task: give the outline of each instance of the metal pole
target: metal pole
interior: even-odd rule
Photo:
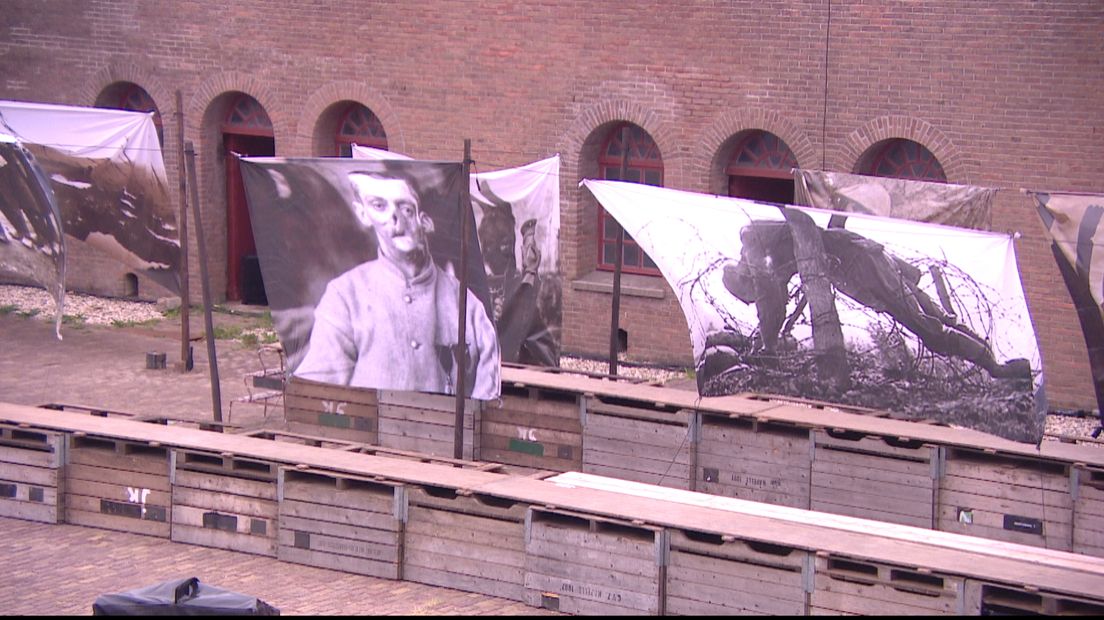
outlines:
[[[454,435],[454,458],[463,459],[464,412],[465,408],[467,355],[466,338],[468,240],[470,227],[468,214],[471,210],[470,185],[471,140],[465,138],[462,183],[459,203],[461,226],[459,293],[458,341],[453,353],[457,372]]]
[[[617,367],[619,344],[619,327],[620,287],[623,259],[624,231],[619,222],[614,219],[614,224],[617,228],[617,235],[615,265],[612,294],[612,303],[609,356],[609,375],[616,376],[618,371]],[[621,137],[622,157],[620,172],[620,180],[625,181],[627,176],[628,162],[628,140],[629,128],[626,124],[622,129]]]
[[[183,116],[181,91],[177,90],[175,94],[176,98],[176,109],[178,144],[179,198],[180,206],[179,225],[181,249],[180,260],[180,285],[181,305],[180,309],[181,329],[181,372],[188,372],[192,370],[194,361],[192,357],[190,341],[190,304],[188,248],[187,205],[187,185],[185,179],[184,120]]]
[[[199,204],[195,165],[195,155],[192,143],[188,141],[185,148],[187,157],[188,177],[194,218],[197,231],[197,243],[202,289],[208,358],[210,370],[213,414],[215,422],[221,423],[222,419],[220,385],[218,373],[212,314],[212,307],[207,266],[207,261],[200,204]]]

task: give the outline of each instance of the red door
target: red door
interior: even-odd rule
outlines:
[[[224,137],[227,187],[227,300],[254,304],[267,304],[256,254],[256,247],[251,226],[245,191],[237,158],[233,155],[266,157],[275,155],[274,137],[226,133]]]

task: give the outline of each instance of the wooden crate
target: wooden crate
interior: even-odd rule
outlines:
[[[389,579],[402,579],[403,515],[407,506],[403,484],[308,468],[281,467],[279,473],[278,499],[279,503],[278,559],[300,564]]]
[[[437,456],[455,457],[456,396],[403,391],[380,390],[378,410],[379,422],[378,445],[385,447]],[[478,426],[481,407],[480,401],[465,398],[464,405],[462,458],[474,459],[478,449],[478,435],[475,431]]]
[[[597,396],[585,396],[583,401],[585,405],[582,445],[582,472],[688,490],[692,487],[697,434],[696,416],[694,412],[663,404]]]
[[[1034,588],[1017,587],[1004,584],[988,583],[968,578],[965,585],[966,593],[966,603],[964,615],[1004,616],[1015,615],[1019,616],[1036,615],[1054,616],[1058,615],[1097,616],[1104,614],[1104,604],[1099,599],[1091,600],[1068,595],[1042,591]]]
[[[364,444],[321,436],[317,436],[274,429],[252,429],[238,431],[234,433],[244,436],[278,442],[340,450],[351,450],[360,447]]]
[[[482,494],[461,494],[447,488],[408,486],[403,565],[403,578],[410,581],[483,594],[518,601],[524,601],[523,587],[526,550],[524,540],[526,505]]]
[[[809,508],[812,443],[809,429],[780,423],[760,421],[753,418],[724,415],[712,415],[702,411],[697,473],[694,490],[712,494],[805,509]]]
[[[809,615],[962,615],[965,605],[964,577],[927,570],[903,567],[862,559],[816,553],[813,586],[809,599]]]
[[[338,448],[342,451],[396,459],[443,465],[460,469],[469,469],[493,472],[506,473],[507,466],[502,464],[451,458],[442,456],[435,456],[421,453],[361,444]]]
[[[813,432],[814,447],[812,465],[810,506],[812,510],[889,522],[931,529],[934,525],[935,492],[939,461],[937,447],[904,438],[875,436],[852,431],[818,429]]]
[[[170,480],[170,450],[156,442],[87,435],[79,432],[71,434],[67,453],[65,493],[65,521],[71,524],[103,528],[166,538],[170,537],[173,508]]]
[[[97,417],[112,418],[135,418],[140,417],[136,413],[118,411],[84,405],[67,403],[49,403],[38,406],[39,408],[57,411],[61,411],[75,413],[83,413]]]
[[[273,557],[277,557],[278,515],[278,468],[277,464],[225,453],[214,453],[188,449],[174,449],[172,453],[172,522],[171,539],[175,541]]]
[[[946,447],[937,497],[937,526],[939,530],[1065,551],[1072,551],[1072,536],[1073,502],[1071,492],[1071,465],[1059,462],[1008,455],[971,449]]]
[[[16,425],[0,425],[0,516],[49,523],[61,523],[64,517],[64,466],[67,437],[63,433],[20,427]]]
[[[668,531],[670,548],[666,587],[666,614],[671,615],[806,615],[806,579],[811,577],[810,554],[806,551],[784,546],[695,531],[673,529]]]
[[[1078,464],[1073,467],[1073,513],[1072,552],[1104,558],[1104,468]]]
[[[610,519],[565,510],[531,507],[526,526],[525,600],[529,605],[576,615],[663,615],[667,540],[664,529],[642,523]]]
[[[292,376],[286,383],[284,398],[285,420],[289,431],[350,441],[373,444],[378,443],[378,390],[335,385],[311,381]]]
[[[524,386],[503,382],[500,401],[487,403],[483,410],[480,437],[480,459],[538,470],[559,471],[580,471],[582,462],[582,395],[575,392]]]

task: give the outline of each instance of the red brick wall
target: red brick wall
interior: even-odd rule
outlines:
[[[176,144],[174,91],[183,92],[186,137],[196,144],[214,291],[225,290],[225,204],[217,130],[228,92],[243,91],[260,100],[273,120],[278,155],[314,155],[325,142],[327,112],[342,100],[361,101],[380,116],[394,149],[416,157],[460,159],[464,138],[472,138],[477,171],[513,166],[559,153],[563,157],[561,267],[565,275],[565,350],[599,356],[607,354],[610,296],[571,285],[592,271],[596,251],[594,206],[576,184],[589,170],[602,125],[626,119],[646,128],[662,149],[667,186],[708,193],[722,187],[718,160],[726,139],[742,129],[767,129],[786,139],[803,167],[850,171],[864,150],[886,136],[919,140],[939,158],[952,182],[1001,188],[993,229],[1019,232],[1019,261],[1046,367],[1053,406],[1095,408],[1079,326],[1023,188],[1104,192],[1104,105],[1104,5],[1097,0],[1009,0],[1001,3],[830,0],[810,1],[709,2],[690,0],[619,2],[559,0],[511,4],[471,0],[284,2],[5,0],[0,16],[0,97],[89,106],[111,82],[132,81],[150,92],[166,119],[166,144]],[[690,363],[686,324],[669,288],[663,298],[625,296],[620,324],[629,332],[629,358]],[[176,157],[169,154],[170,186],[176,192]],[[95,274],[86,264],[72,273]]]

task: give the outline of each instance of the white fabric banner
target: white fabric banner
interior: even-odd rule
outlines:
[[[776,205],[614,181],[586,180],[582,183],[654,260],[677,295],[688,323],[696,362],[699,394],[713,396],[743,392],[765,392],[881,409],[910,417],[966,426],[1018,441],[1038,443],[1045,419],[1041,361],[1019,276],[1011,236],[872,216]]]
[[[0,131],[10,134],[31,153],[51,184],[61,214],[63,234],[86,242],[156,281],[173,293],[179,291],[180,242],[174,210],[170,202],[161,148],[151,113],[9,101],[0,101]]]
[[[560,219],[559,180],[560,159],[558,155],[519,167],[472,174],[470,184],[471,201],[493,303],[495,324],[498,330],[503,362],[547,366],[559,366],[562,324],[562,278],[558,271],[558,250]],[[411,159],[403,154],[353,144],[352,153],[354,159]]]

